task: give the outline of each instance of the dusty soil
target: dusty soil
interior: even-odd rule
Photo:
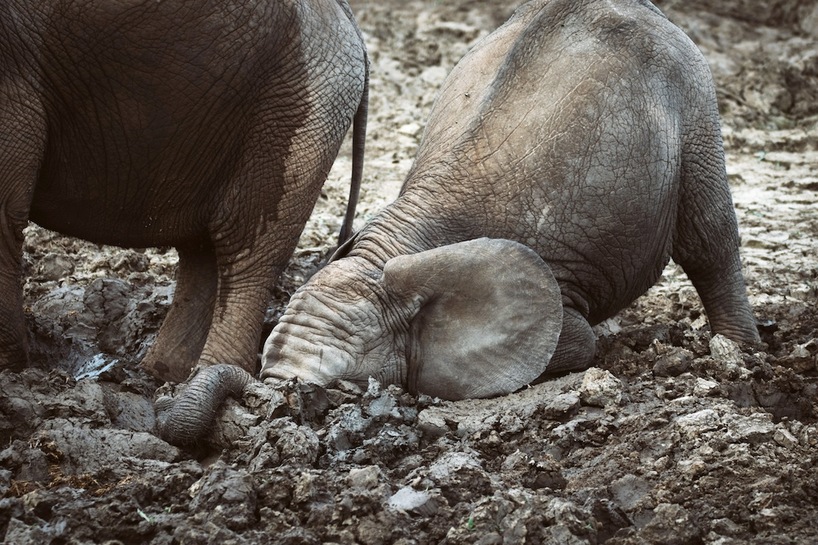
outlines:
[[[289,383],[257,385],[241,400],[228,402],[206,443],[180,451],[154,436],[153,394],[158,385],[136,367],[153,338],[172,296],[175,255],[172,250],[126,250],[90,245],[31,226],[26,237],[26,302],[35,365],[22,373],[0,373],[0,533],[7,543],[249,543],[482,543],[667,543],[818,543],[818,208],[818,36],[808,34],[818,20],[816,2],[713,1],[663,2],[659,6],[697,42],[711,63],[719,91],[730,177],[742,232],[746,277],[766,348],[744,352],[720,337],[711,338],[696,292],[679,269],[671,264],[661,282],[631,307],[599,327],[600,341],[595,367],[495,400],[448,403],[372,383],[365,392],[343,382],[327,389]],[[511,1],[352,0],[372,57],[371,110],[365,186],[359,225],[394,197],[411,161],[435,92],[452,66],[476,40],[503,22],[516,5]],[[337,162],[267,317],[271,328],[291,292],[310,275],[334,241],[344,204],[350,161],[348,144]]]

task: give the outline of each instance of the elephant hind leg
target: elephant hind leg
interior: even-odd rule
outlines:
[[[215,252],[208,244],[198,247],[184,247],[178,249],[179,259],[177,274],[177,283],[170,309],[160,329],[157,339],[141,363],[142,367],[155,377],[161,380],[173,382],[183,382],[189,375],[191,370],[198,361],[206,341],[212,318],[217,286],[217,270]]]
[[[0,369],[18,369],[28,365],[28,349],[23,304],[22,265],[24,230],[28,223],[33,191],[41,166],[46,136],[44,115],[36,99],[36,91],[27,88],[10,74],[3,72],[8,68],[0,51]]]
[[[708,125],[703,123],[698,132],[687,139],[696,145],[687,144],[683,153],[681,189],[672,256],[673,260],[683,268],[699,294],[714,334],[722,334],[735,341],[753,344],[760,341],[754,317],[747,297],[739,253],[740,241],[735,213],[726,174],[717,119]]]
[[[0,309],[0,370],[5,369],[20,370],[28,364],[28,349],[26,336],[21,279],[21,269],[23,228],[14,218],[14,214],[9,211],[10,205],[0,201],[0,253],[4,254],[0,259]]]
[[[727,241],[724,248],[718,251],[706,251],[699,255],[674,252],[674,260],[681,265],[696,289],[703,304],[713,334],[722,334],[735,341],[752,344],[758,343],[760,339],[754,317],[748,300],[738,252],[738,242]]]

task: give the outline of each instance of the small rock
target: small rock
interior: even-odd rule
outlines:
[[[443,454],[427,468],[420,468],[417,472],[417,477],[426,478],[438,488],[449,503],[453,505],[462,501],[472,501],[491,491],[491,478],[484,468],[479,456],[476,452],[449,452]]]
[[[632,474],[628,474],[611,483],[609,488],[614,499],[621,508],[626,511],[636,508],[641,501],[648,495],[653,488],[647,480]]]
[[[240,404],[231,398],[227,398],[220,409],[216,419],[213,424],[212,432],[208,434],[207,440],[212,445],[222,448],[228,447],[247,435],[250,428],[260,423],[261,417],[249,412]]]
[[[673,347],[665,353],[658,357],[653,367],[653,371],[654,375],[659,376],[675,377],[689,370],[694,359],[693,353],[686,349]]]
[[[697,378],[696,383],[694,387],[694,394],[701,397],[706,397],[711,395],[719,389],[719,383],[717,382],[701,378]]]
[[[59,538],[63,538],[67,528],[65,523],[57,525],[40,526],[35,524],[29,525],[13,517],[9,522],[5,536],[4,543],[24,544],[47,543],[52,543]]]
[[[370,402],[367,408],[368,415],[376,417],[379,416],[388,416],[396,406],[396,400],[389,392],[385,391],[376,398]]]
[[[368,466],[360,468],[354,468],[350,470],[346,480],[351,488],[372,489],[377,486],[380,478],[380,469],[376,466]]]
[[[648,543],[653,543],[667,545],[684,545],[697,542],[702,532],[690,515],[682,506],[676,504],[660,503],[654,510],[654,517],[643,529],[640,536]]]
[[[381,384],[375,378],[370,376],[368,380],[368,386],[365,394],[369,399],[378,397],[381,393],[382,389]]]
[[[305,472],[295,478],[291,501],[295,504],[305,504],[309,502],[320,493],[319,478],[317,474],[313,472]]]
[[[676,422],[688,436],[694,437],[698,437],[702,432],[714,430],[721,425],[721,419],[718,413],[712,409],[704,409],[697,412],[680,416],[676,420]]]
[[[572,391],[558,395],[551,399],[543,409],[544,416],[547,418],[553,418],[563,416],[576,410],[580,405],[580,395],[576,392]]]
[[[563,490],[567,485],[567,481],[561,472],[559,467],[556,463],[550,464],[546,462],[539,462],[532,465],[531,470],[524,480],[524,485],[533,490],[547,489],[556,490]]]
[[[422,129],[420,125],[413,122],[414,123],[409,123],[402,126],[398,128],[398,132],[405,135],[410,136],[415,136],[419,134]]]
[[[698,458],[693,458],[695,459],[681,460],[677,463],[678,470],[692,478],[696,478],[704,473],[707,469],[707,464],[702,460]]]
[[[459,415],[459,419],[457,423],[457,429],[456,433],[460,437],[479,436],[483,434],[488,434],[497,426],[499,419],[499,415],[471,414],[464,413]]]
[[[622,399],[622,382],[608,371],[596,368],[590,368],[585,372],[579,392],[580,399],[585,405],[601,407],[605,407],[611,405],[618,405]]]
[[[289,420],[283,418],[276,421],[277,425],[273,426],[269,433],[271,434],[270,438],[277,436],[275,445],[282,459],[286,459],[290,464],[302,464],[306,467],[312,465],[318,457],[320,449],[320,440],[314,431],[308,426],[300,426]]]
[[[404,486],[388,499],[388,506],[393,509],[409,512],[418,512],[428,504],[432,498],[431,494],[425,491],[417,491],[408,486]]]
[[[784,364],[797,373],[804,374],[809,372],[816,368],[818,364],[818,340],[812,339],[806,343],[797,345],[789,355],[782,359]]]
[[[445,435],[449,430],[446,421],[435,408],[422,410],[418,415],[417,424],[419,429],[423,434],[432,438],[436,438]]]
[[[790,357],[797,358],[808,358],[817,354],[818,354],[818,340],[814,339],[810,339],[807,343],[796,345],[792,352],[791,351]]]
[[[110,419],[105,407],[105,392],[96,380],[79,380],[74,388],[64,390],[54,399],[49,399],[44,402],[54,414],[66,417],[79,416],[88,419],[93,422],[103,424],[110,424]]]
[[[709,345],[711,354],[715,359],[737,364],[741,365],[743,362],[741,350],[737,343],[720,334],[712,336]]]
[[[608,337],[618,334],[624,330],[620,324],[621,320],[622,319],[617,316],[607,319],[593,327],[594,332],[597,336]]]
[[[740,535],[742,531],[742,527],[727,517],[714,520],[711,524],[711,528],[716,534],[724,536],[733,536]]]
[[[525,453],[517,449],[516,451],[506,457],[501,466],[502,471],[509,471],[515,468],[527,467],[529,460],[529,456]]]
[[[0,496],[5,496],[11,484],[11,480],[13,473],[9,470],[4,469],[0,469]]]
[[[237,531],[244,530],[256,521],[257,495],[252,476],[244,469],[236,469],[228,466],[219,460],[207,469],[204,475],[189,487],[188,491],[191,497],[190,510],[195,516],[199,516],[218,525]]]
[[[92,314],[95,321],[94,325],[104,327],[122,318],[126,314],[129,298],[133,291],[133,287],[124,281],[117,279],[96,278],[86,290],[84,297],[85,305]]]
[[[247,385],[242,393],[242,400],[244,405],[251,409],[263,409],[266,414],[266,418],[270,419],[275,417],[280,413],[287,403],[285,396],[271,383],[258,381],[254,381]]]
[[[758,443],[771,439],[776,431],[776,428],[772,421],[772,415],[765,413],[757,413],[746,417],[741,415],[735,414],[726,422],[727,428],[725,435],[725,440],[736,442]]]
[[[70,276],[75,270],[75,262],[67,256],[53,253],[49,253],[42,257],[37,266],[37,274],[43,281],[56,281]]]
[[[798,445],[798,439],[791,433],[788,430],[781,428],[776,429],[773,439],[780,445],[788,448],[792,448]]]
[[[424,69],[420,76],[423,81],[434,86],[440,86],[445,79],[448,73],[448,68],[441,66],[431,66],[425,69]]]
[[[799,443],[803,446],[809,448],[813,448],[818,446],[818,427],[812,425],[810,426],[806,426],[800,431],[799,436]]]
[[[499,533],[495,532],[488,532],[475,542],[475,545],[503,545],[503,538]]]
[[[552,498],[547,505],[544,514],[546,520],[557,524],[561,524],[569,527],[573,526],[577,526],[580,519],[578,506],[570,501],[560,498]]]

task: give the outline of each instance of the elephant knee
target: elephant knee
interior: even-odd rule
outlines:
[[[575,310],[569,308],[564,310],[562,329],[556,350],[542,377],[567,372],[584,370],[591,367],[596,348],[596,336],[587,320]]]

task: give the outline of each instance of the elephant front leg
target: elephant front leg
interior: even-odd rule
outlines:
[[[271,298],[274,285],[285,265],[276,263],[272,257],[278,254],[278,249],[273,246],[263,244],[254,248],[252,252],[248,249],[234,254],[218,255],[218,284],[210,329],[199,360],[199,365],[206,366],[221,364],[229,364],[237,366],[252,374],[256,372],[264,313]]]
[[[550,361],[546,370],[536,382],[540,382],[556,374],[575,371],[583,371],[592,365],[596,347],[596,337],[588,321],[575,309],[565,307],[563,311],[563,324],[556,350]]]
[[[215,252],[210,245],[198,247],[178,248],[179,262],[177,274],[177,283],[170,309],[160,329],[158,337],[141,363],[142,367],[155,377],[163,381],[176,382],[184,381],[198,361],[206,342],[212,319],[217,286],[217,269]]]
[[[264,311],[270,299],[275,282],[284,265],[276,264],[275,258],[286,260],[293,249],[264,240],[248,246],[234,246],[227,244],[217,246],[213,258],[212,304],[207,315],[209,328],[202,328],[208,334],[202,340],[203,347],[198,358],[197,372],[188,380],[175,399],[161,398],[157,400],[157,430],[161,437],[174,444],[181,445],[192,443],[207,431],[220,405],[228,395],[239,395],[246,385],[253,381]],[[188,378],[186,373],[178,382]]]

